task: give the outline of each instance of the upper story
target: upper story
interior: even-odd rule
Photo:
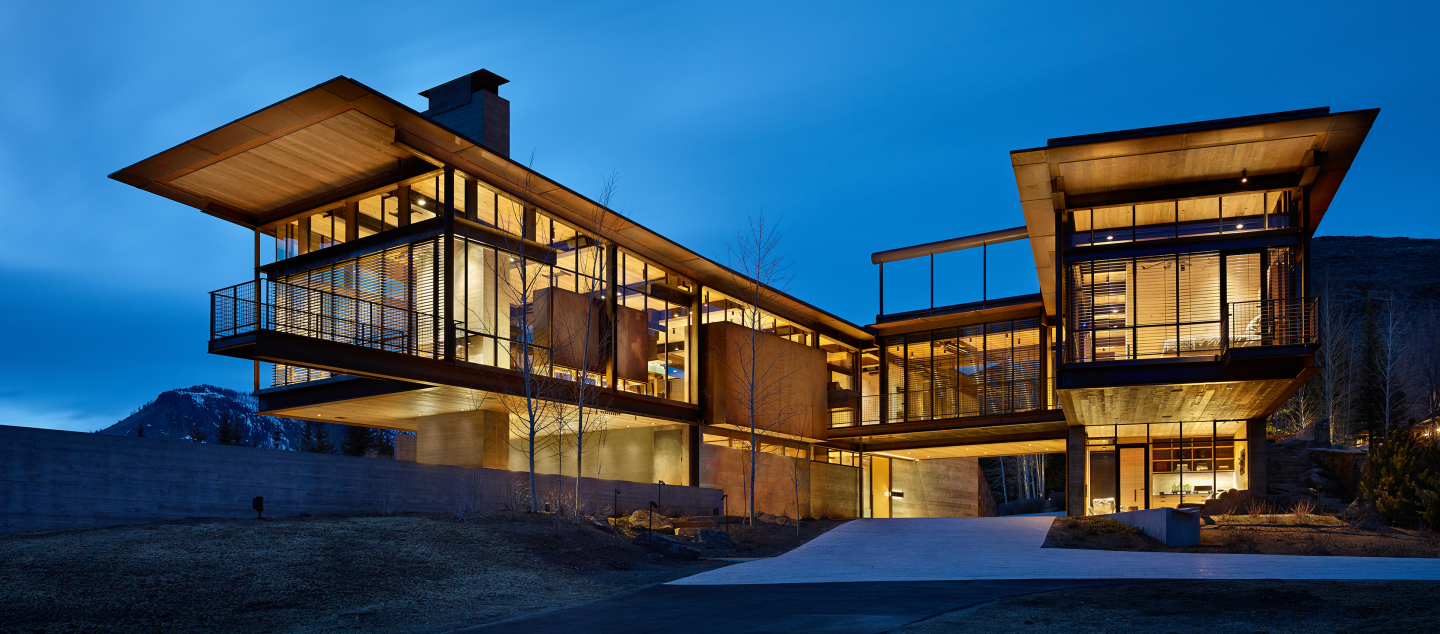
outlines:
[[[498,94],[504,79],[482,70],[424,92],[430,108],[422,114],[349,78],[336,78],[117,172],[112,177],[254,231],[254,278],[212,293],[211,352],[275,364],[271,385],[283,388],[343,375],[486,390],[506,389],[519,373],[539,370],[554,380],[591,385],[613,393],[613,409],[678,421],[699,421],[705,358],[701,329],[720,322],[753,326],[787,345],[810,350],[820,394],[817,416],[826,417],[825,388],[853,375],[858,353],[872,338],[866,330],[707,259],[509,158],[509,104]]]

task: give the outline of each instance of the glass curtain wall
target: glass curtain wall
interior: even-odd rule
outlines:
[[[884,423],[998,414],[1039,409],[1046,405],[1042,370],[1044,362],[1042,338],[1039,317],[986,323],[886,337],[881,345],[884,358]]]
[[[617,339],[615,373],[618,389],[676,401],[691,402],[687,377],[694,359],[687,343],[690,337],[690,311],[695,288],[692,283],[667,270],[624,250],[618,250],[615,335]]]
[[[1282,229],[1294,226],[1295,199],[1289,190],[1255,192],[1224,196],[1149,202],[1137,204],[1070,211],[1069,244],[1073,247],[1169,239],[1194,236],[1238,233]]]
[[[1246,426],[1244,421],[1207,421],[1097,426],[1087,426],[1086,477],[1087,514],[1096,515],[1150,508],[1179,508],[1183,505],[1200,505],[1226,491],[1247,489],[1249,479],[1246,470]]]
[[[1223,317],[1228,306],[1264,299],[1289,299],[1299,292],[1294,247],[1283,247],[1244,253],[1197,253],[1082,262],[1068,266],[1067,360],[1080,362],[1218,354],[1228,346],[1256,345],[1261,317],[1224,337]]]
[[[751,311],[749,304],[710,288],[705,288],[702,296],[701,319],[702,324],[707,324],[728,321],[747,328],[754,328],[758,317],[758,330],[776,335],[789,341],[807,346],[814,346],[816,341],[814,333],[790,321],[764,310]]]

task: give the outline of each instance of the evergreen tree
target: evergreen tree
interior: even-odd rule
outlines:
[[[272,429],[272,433],[271,440],[273,449],[282,449],[283,439],[283,431],[280,423],[277,421]]]
[[[221,417],[217,434],[217,443],[225,445],[238,446],[244,444],[244,437],[237,422],[232,415],[227,414]]]
[[[334,448],[325,425],[325,424],[311,421],[306,423],[302,445],[302,451],[313,453],[334,453]]]
[[[379,429],[374,430],[374,450],[378,456],[391,459],[395,458],[395,446],[393,434]]]
[[[136,430],[136,437],[141,438],[145,437],[145,425],[142,421],[138,426]]]
[[[202,430],[198,421],[190,429],[186,438],[196,443],[202,443],[206,442],[208,438],[208,434]]]
[[[372,428],[348,425],[344,429],[341,441],[341,451],[344,455],[353,456],[364,456],[372,449],[374,444]]]

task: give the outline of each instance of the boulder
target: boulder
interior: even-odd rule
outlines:
[[[797,521],[788,517],[778,516],[763,512],[759,512],[755,516],[756,521],[787,526],[795,526]]]
[[[705,545],[709,548],[717,550],[732,550],[736,547],[728,532],[719,530],[701,529],[696,530],[696,537]]]
[[[1301,485],[1313,488],[1318,488],[1328,491],[1340,491],[1340,486],[1332,478],[1326,469],[1316,468],[1302,473],[1299,479]]]
[[[647,531],[653,529],[656,533],[674,534],[674,526],[670,518],[647,510],[637,510],[628,517],[631,529],[638,531]]]
[[[694,560],[699,559],[700,554],[697,549],[672,536],[643,531],[634,538],[632,543],[647,549],[651,552],[670,558],[686,560]]]
[[[1283,447],[1290,449],[1301,448],[1307,447],[1309,443],[1307,440],[1298,438],[1286,438],[1281,440],[1277,443]]]

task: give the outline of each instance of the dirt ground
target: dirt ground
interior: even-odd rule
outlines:
[[[906,634],[928,634],[982,632],[1003,634],[1064,631],[1073,634],[1086,634],[1107,632],[1156,633],[1251,634],[1258,632],[1277,634],[1383,633],[1398,634],[1440,631],[1436,618],[1440,582],[1392,581],[1158,581],[1142,584],[1066,590],[1004,599],[949,613],[897,630]]]
[[[300,518],[256,520],[191,520],[98,529],[0,536],[0,632],[323,632],[365,630],[431,633],[572,606],[723,566],[726,562],[651,559],[628,539],[586,526],[564,525],[557,536],[550,516],[494,514],[461,523],[444,515]],[[840,523],[807,523],[798,539],[792,527],[771,526],[736,535],[740,557],[779,554]],[[707,550],[702,557],[727,554]]]
[[[1440,538],[1431,532],[1401,529],[1371,524],[1352,524],[1334,516],[1312,514],[1308,515],[1215,515],[1201,526],[1199,546],[1171,548],[1133,528],[1106,518],[1057,518],[1047,536],[1043,547],[1138,551],[1246,553],[1257,554],[1440,558]]]

